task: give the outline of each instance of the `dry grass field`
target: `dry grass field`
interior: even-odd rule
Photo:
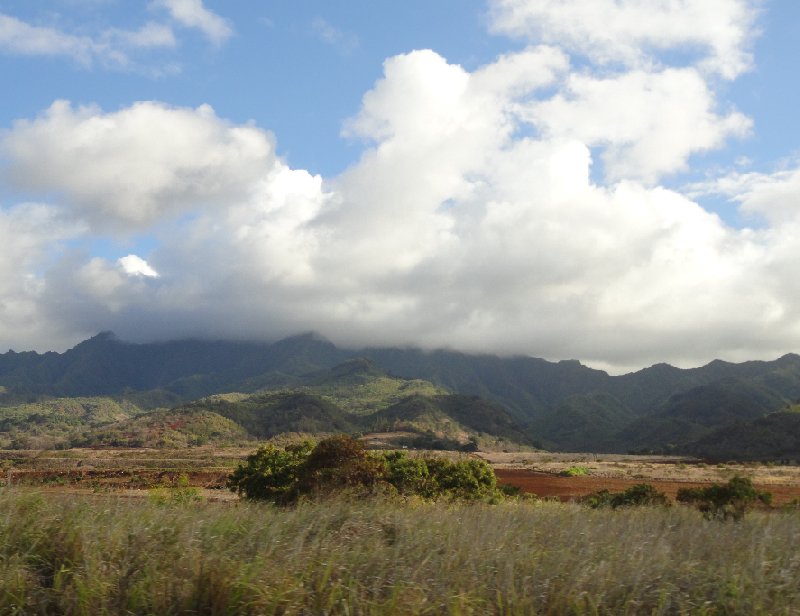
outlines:
[[[211,503],[193,499],[130,499],[108,494],[80,496],[13,486],[0,497],[0,614],[224,614],[527,615],[800,615],[800,562],[796,549],[800,520],[797,512],[753,513],[737,524],[705,520],[696,510],[686,507],[591,510],[578,504],[512,500],[497,504],[406,501],[343,498],[302,503],[290,509],[250,503]]]
[[[290,509],[243,501],[224,488],[225,478],[252,449],[198,447],[172,450],[123,449],[44,451],[0,451],[3,486],[0,490],[0,614],[410,614],[733,615],[800,615],[800,562],[795,545],[800,532],[800,508],[784,506],[800,497],[800,468],[759,465],[708,466],[681,459],[530,453],[479,453],[493,464],[500,479],[546,498],[505,500],[492,505],[482,502],[428,502],[415,498],[353,498],[349,495],[323,501],[304,501]],[[673,496],[674,488],[725,480],[738,472],[776,494],[773,511],[753,511],[737,524],[708,520],[690,506],[646,507],[594,510],[571,501],[602,488],[617,491],[644,481]]]

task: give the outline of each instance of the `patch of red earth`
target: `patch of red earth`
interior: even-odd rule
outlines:
[[[495,473],[500,483],[519,487],[523,492],[543,497],[555,497],[562,501],[571,501],[603,489],[613,492],[621,492],[637,484],[648,483],[674,500],[679,489],[690,487],[705,487],[711,485],[711,482],[684,482],[649,479],[625,479],[587,476],[571,477],[564,477],[551,474],[520,469],[495,469]],[[755,485],[760,490],[770,492],[773,497],[773,505],[780,506],[800,498],[800,486],[764,485]]]

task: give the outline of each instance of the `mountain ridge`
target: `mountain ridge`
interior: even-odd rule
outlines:
[[[133,343],[120,340],[110,332],[103,332],[62,353],[8,352],[0,357],[0,405],[59,396],[126,396],[141,405],[166,407],[216,394],[239,391],[250,395],[260,391],[325,385],[324,379],[332,379],[341,386],[358,387],[359,381],[395,378],[424,381],[453,394],[478,397],[496,405],[494,413],[508,412],[517,424],[525,427],[527,439],[561,449],[616,451],[644,450],[682,452],[717,429],[758,419],[800,399],[800,356],[790,353],[771,361],[726,362],[718,359],[698,368],[680,369],[663,363],[615,377],[572,360],[553,362],[533,357],[468,354],[455,351],[390,348],[341,349],[316,334],[305,334],[271,342],[181,340],[152,343]],[[474,412],[488,420],[484,406],[474,406]]]

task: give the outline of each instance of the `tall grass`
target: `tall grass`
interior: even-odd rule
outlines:
[[[0,613],[97,614],[800,614],[800,554],[797,550],[800,515],[754,513],[736,525],[705,521],[696,511],[684,507],[607,511],[553,503],[510,502],[497,505],[327,501],[284,510],[265,505],[210,503],[170,506],[136,499],[53,496],[13,490],[0,493]]]

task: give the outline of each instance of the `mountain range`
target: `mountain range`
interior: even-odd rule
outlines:
[[[285,431],[358,431],[414,425],[417,434],[433,434],[456,441],[486,435],[554,450],[613,452],[637,451],[687,453],[721,459],[762,458],[800,459],[800,436],[795,405],[800,401],[800,355],[789,354],[773,361],[753,361],[736,364],[716,360],[700,368],[682,369],[662,364],[617,377],[572,361],[551,362],[533,357],[505,357],[403,348],[343,349],[312,333],[270,343],[188,340],[141,344],[125,343],[106,331],[63,353],[8,352],[0,356],[0,405],[7,407],[60,398],[104,396],[163,413],[214,413],[237,426],[226,425],[227,434],[243,428],[250,436],[265,437]],[[351,393],[360,389],[373,395],[374,401]],[[144,421],[144,414],[133,414],[127,421]],[[237,396],[217,397],[235,391]]]

